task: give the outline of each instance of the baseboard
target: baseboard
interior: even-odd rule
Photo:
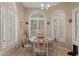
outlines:
[[[70,51],[70,49],[59,46],[57,47],[60,48],[64,50]]]

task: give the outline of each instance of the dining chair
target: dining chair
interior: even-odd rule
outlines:
[[[34,43],[34,53],[35,57],[36,55],[40,56],[44,56],[47,55],[47,42],[44,41],[44,38],[41,42],[40,40],[42,39],[36,39]]]
[[[33,43],[29,41],[29,38],[27,36],[25,39],[25,43],[24,48],[26,48],[26,52],[30,54],[31,54],[31,53],[33,50]]]
[[[55,54],[55,50],[54,41],[52,40],[51,39],[48,43],[48,55],[54,55]]]

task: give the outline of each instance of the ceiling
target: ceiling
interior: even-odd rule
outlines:
[[[54,6],[60,3],[61,2],[22,2],[22,5],[27,8],[41,8],[41,4],[50,4],[50,8],[52,6]]]

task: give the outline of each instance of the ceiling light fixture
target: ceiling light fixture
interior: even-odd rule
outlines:
[[[50,6],[50,4],[41,4],[41,10],[44,10],[45,8],[47,11]]]
[[[41,7],[44,7],[44,4],[41,4]]]

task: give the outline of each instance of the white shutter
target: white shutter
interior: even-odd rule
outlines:
[[[6,22],[7,18],[7,11],[3,8],[1,6],[1,48],[3,48],[7,46],[7,33],[6,29],[7,31],[7,25],[6,27],[7,20]]]
[[[15,13],[16,15],[15,10],[12,9],[12,6],[14,8],[12,4],[13,3],[1,3],[1,5],[0,9],[1,7],[0,11],[1,9],[0,14],[0,47],[1,49],[11,45],[13,43],[15,43],[15,18],[16,20]],[[7,8],[6,9],[6,7],[7,7]]]

